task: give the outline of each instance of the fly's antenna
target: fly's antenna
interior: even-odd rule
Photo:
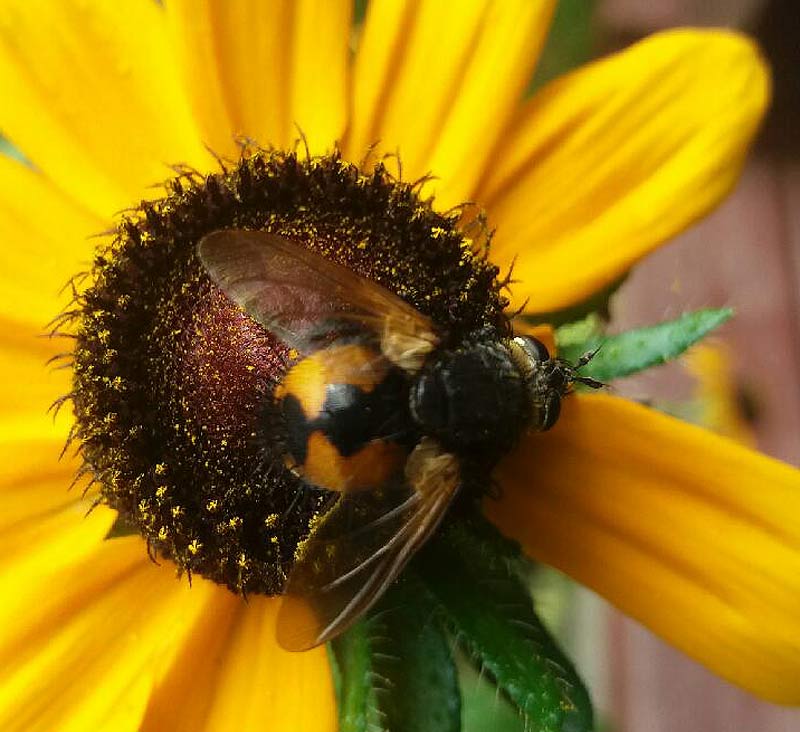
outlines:
[[[573,383],[579,383],[594,389],[600,389],[608,386],[608,384],[588,376],[582,376],[578,373],[582,367],[586,366],[600,351],[604,344],[602,343],[594,349],[582,355],[574,365],[570,365],[569,370],[569,381]]]

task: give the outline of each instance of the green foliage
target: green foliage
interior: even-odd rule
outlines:
[[[592,709],[588,694],[572,664],[560,650],[535,613],[528,593],[520,581],[516,569],[515,549],[482,520],[450,522],[426,550],[415,566],[441,607],[445,624],[470,656],[494,681],[523,717],[527,729],[533,732],[585,732],[592,729]]]
[[[585,324],[572,325],[557,330],[556,335],[560,357],[572,362],[576,361],[585,353],[600,349],[588,364],[581,369],[581,374],[606,382],[629,375],[666,362],[677,357],[731,317],[733,311],[729,308],[700,310],[688,313],[675,320],[610,336],[604,336],[595,329],[586,331]]]
[[[560,0],[557,4],[552,26],[536,72],[529,88],[530,94],[549,81],[571,70],[589,60],[593,43],[593,27],[592,22],[595,4],[594,0]]]
[[[425,588],[410,572],[393,586],[368,619],[360,622],[333,644],[341,677],[340,732],[363,732],[374,729],[385,729],[394,732],[458,732],[461,728],[461,703],[457,672],[450,649],[450,644],[436,618],[435,608]]]
[[[367,732],[376,720],[377,712],[372,664],[372,652],[369,635],[370,620],[366,619],[359,622],[332,643],[336,685],[339,697],[339,710],[340,732]]]

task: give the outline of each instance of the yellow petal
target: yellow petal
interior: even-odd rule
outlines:
[[[342,0],[304,0],[294,3],[292,65],[290,89],[290,114],[292,139],[296,139],[298,126],[306,139],[313,154],[332,149],[334,141],[341,141],[349,112],[350,66],[350,46],[353,3]]]
[[[0,154],[0,293],[0,332],[18,327],[12,321],[27,323],[43,332],[46,324],[63,310],[69,299],[69,293],[61,293],[69,278],[89,266],[94,245],[88,238],[107,228],[103,221],[82,209],[39,174],[24,165]]]
[[[567,398],[559,424],[549,433],[529,436],[496,472],[503,492],[500,501],[486,499],[483,510],[502,532],[520,542],[527,554],[557,568],[608,598],[611,602],[720,675],[761,696],[780,703],[800,704],[800,472],[713,434],[619,398],[581,395]]]
[[[244,611],[243,600],[217,585],[208,596],[208,602],[190,632],[186,643],[165,667],[162,678],[154,689],[141,725],[141,732],[202,732],[207,729],[208,713],[217,690],[216,683],[231,635],[232,628],[239,614]],[[199,581],[193,578],[193,584]]]
[[[246,603],[218,587],[217,595],[193,630],[189,641],[175,659],[163,683],[157,687],[142,725],[142,732],[238,732],[242,730],[300,730],[311,732],[332,731],[336,729],[336,717],[329,665],[324,647],[305,653],[290,653],[278,648],[275,637],[275,615],[280,598],[250,597]]]
[[[174,656],[206,605],[207,586],[190,589],[185,581],[176,581],[173,570],[156,566],[148,561],[141,539],[134,537],[95,543],[94,551],[81,562],[59,563],[51,570],[43,563],[0,573],[0,591],[5,601],[0,609],[0,728],[13,732],[84,732],[89,729],[137,732],[162,659]]]
[[[61,361],[46,366],[48,360],[63,352],[71,351],[71,342],[66,340],[45,338],[33,329],[6,321],[0,316],[0,420],[15,415],[44,418],[48,408],[55,400],[71,391],[71,372],[67,369],[53,370]],[[52,427],[43,420],[43,428]],[[67,404],[64,411],[70,411]]]
[[[528,104],[496,153],[478,197],[498,229],[491,252],[500,265],[518,256],[513,274],[527,285],[513,290],[519,304],[530,295],[529,310],[549,311],[582,301],[622,275],[639,258],[704,215],[726,195],[737,180],[748,146],[768,104],[769,72],[752,42],[732,32],[677,30],[655,35],[624,51],[551,83]]]
[[[313,152],[328,150],[341,135],[347,121],[349,50],[352,3],[341,0],[313,0],[266,2],[255,0],[232,2],[225,0],[177,0],[166,4],[180,69],[205,140],[218,152],[232,154],[236,149],[235,136],[246,137],[265,145],[290,147],[303,131]]]
[[[742,409],[740,389],[736,383],[732,369],[731,353],[724,342],[703,342],[690,350],[684,357],[684,361],[689,371],[696,380],[694,402],[699,408],[698,422],[709,429],[751,447],[755,447],[756,442],[751,425],[746,422]]]
[[[378,0],[370,2],[354,68],[353,117],[346,147],[347,155],[354,160],[362,160],[370,145],[380,141],[382,152],[399,152],[405,178],[412,180],[430,172],[442,179],[433,183],[440,206],[453,206],[471,197],[494,145],[519,102],[537,60],[554,5],[551,0],[476,0],[454,6],[434,0],[401,3],[394,0]]]
[[[208,159],[172,62],[162,10],[153,0],[130,0],[120,3],[92,0],[53,3],[46,0],[7,0],[0,10],[0,81],[4,102],[0,116],[0,128],[45,175],[103,217],[137,201],[148,186],[168,178],[167,164],[178,162],[203,166]]]
[[[79,487],[73,492],[67,491],[79,463],[69,455],[58,461],[67,437],[66,425],[54,427],[51,419],[43,415],[13,415],[0,418],[0,512],[0,531],[5,532],[15,523],[37,518],[79,500],[82,495]]]
[[[278,647],[276,640],[276,618],[279,600],[265,597],[249,598],[247,608],[238,616],[222,659],[215,687],[216,692],[208,713],[205,729],[209,732],[236,732],[243,729],[332,731],[337,728],[333,687],[325,648],[321,647],[302,653],[287,652]]]

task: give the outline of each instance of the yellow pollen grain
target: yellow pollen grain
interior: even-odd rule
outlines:
[[[190,554],[195,555],[200,551],[202,547],[202,543],[195,539],[188,544],[187,550]]]
[[[166,526],[162,526],[159,530],[158,535],[159,540],[166,540],[168,536],[169,532]]]
[[[162,498],[166,495],[167,491],[168,490],[166,486],[159,486],[156,490],[156,497],[158,498]]]

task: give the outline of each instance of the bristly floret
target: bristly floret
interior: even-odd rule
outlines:
[[[151,553],[172,559],[182,571],[203,575],[239,592],[280,593],[299,542],[329,496],[302,486],[274,453],[269,413],[274,386],[287,368],[287,348],[241,312],[211,284],[194,255],[197,242],[203,235],[221,228],[263,229],[289,237],[386,286],[431,317],[446,337],[456,340],[481,327],[508,328],[496,268],[484,257],[488,237],[467,238],[458,213],[438,214],[413,185],[393,179],[381,165],[365,175],[336,154],[300,159],[293,153],[248,149],[231,168],[206,176],[183,169],[166,186],[168,194],[123,215],[110,241],[96,252],[89,289],[76,296],[73,405],[76,419],[75,434],[88,471],[100,485],[101,497],[145,536]]]

